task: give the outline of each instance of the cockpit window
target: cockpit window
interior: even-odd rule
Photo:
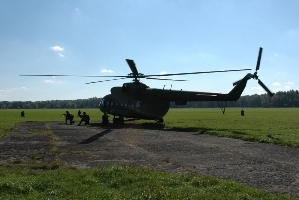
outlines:
[[[106,99],[103,98],[100,104],[103,105],[107,104],[106,103]]]

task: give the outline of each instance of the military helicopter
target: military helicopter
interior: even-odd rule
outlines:
[[[89,84],[102,82],[129,78],[133,79],[132,82],[125,83],[120,87],[111,87],[111,93],[103,97],[99,105],[100,110],[104,113],[103,118],[103,123],[107,124],[108,122],[107,114],[114,115],[113,122],[114,123],[124,124],[124,118],[130,119],[142,119],[155,120],[159,123],[163,123],[163,118],[169,110],[170,102],[174,102],[177,105],[186,105],[188,101],[215,101],[219,102],[234,101],[238,100],[246,86],[248,79],[256,79],[261,86],[270,96],[274,95],[262,82],[257,75],[257,71],[259,70],[262,53],[262,49],[260,47],[255,71],[253,74],[249,73],[241,79],[233,83],[233,88],[228,94],[205,92],[174,90],[168,90],[151,88],[139,80],[143,78],[159,80],[185,81],[187,80],[179,80],[163,78],[158,78],[160,77],[210,73],[217,73],[239,71],[252,70],[250,69],[224,70],[220,71],[194,72],[184,73],[168,74],[150,75],[146,75],[139,73],[133,60],[129,59],[125,59],[130,68],[133,73],[123,76],[82,76],[85,77],[104,77],[115,78],[113,79],[104,80],[86,83]],[[23,76],[72,76],[70,75],[20,75]],[[222,111],[224,115],[225,109],[226,108],[221,106]]]

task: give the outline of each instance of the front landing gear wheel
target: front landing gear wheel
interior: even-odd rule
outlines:
[[[161,118],[157,120],[157,123],[163,123],[164,122],[163,118]]]
[[[122,117],[115,118],[114,116],[113,120],[113,124],[118,124],[123,125],[124,123],[124,118]]]
[[[124,125],[124,118],[122,117],[119,118],[119,123],[120,125]]]
[[[103,115],[102,118],[102,124],[103,126],[107,126],[109,123],[108,116],[107,115]]]

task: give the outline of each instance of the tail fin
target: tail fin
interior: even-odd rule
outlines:
[[[242,79],[237,82],[235,86],[228,94],[229,97],[231,101],[235,101],[239,99],[244,90],[246,86],[247,82],[253,75],[249,73],[250,74],[248,74]]]

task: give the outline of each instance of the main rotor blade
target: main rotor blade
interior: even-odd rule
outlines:
[[[257,63],[256,67],[256,71],[259,70],[260,66],[260,64],[262,53],[263,48],[260,47],[259,52]]]
[[[138,72],[135,64],[133,60],[127,59],[126,60],[134,76],[137,76],[138,74]]]
[[[21,76],[47,76],[45,77],[54,76],[78,76],[76,75],[18,75]]]
[[[94,82],[89,82],[84,84],[98,83],[101,82],[105,82],[117,80],[125,79],[127,78],[120,78],[118,79],[110,79],[98,81]]]
[[[104,77],[119,78],[132,78],[132,76],[124,75],[126,76],[105,76],[89,75],[85,76],[84,74],[84,76],[80,75],[46,75],[40,74],[42,75],[18,75],[21,76],[40,76],[44,77],[43,76],[47,77],[52,76],[57,76],[61,77],[65,76],[74,77],[95,77],[93,78],[98,77]],[[140,77],[143,78],[145,77]]]
[[[183,75],[200,74],[213,73],[230,72],[237,71],[241,71],[252,70],[250,69],[244,69],[226,70],[209,71],[203,72],[199,72],[181,73],[168,74],[150,75],[142,75],[138,76],[138,72],[136,68],[136,70],[134,76],[138,78],[148,78],[154,76],[158,76],[156,77],[163,76],[168,76]],[[46,75],[40,74],[42,75],[19,75],[22,76],[47,76],[45,77],[54,76],[66,76],[83,77],[103,77],[120,78],[133,78],[133,77],[128,75],[122,76],[105,76],[89,75],[85,76],[79,75]],[[132,72],[134,73],[133,70]]]
[[[164,79],[154,78],[146,77],[146,79],[150,79],[159,80],[165,80],[178,81],[189,81],[187,80],[183,80],[169,79]]]
[[[267,91],[268,95],[270,95],[272,97],[274,95],[265,85],[262,81],[258,79],[258,82],[261,87],[266,91]]]
[[[198,72],[182,73],[168,74],[152,75],[145,75],[145,77],[158,76],[168,76],[183,75],[199,74],[212,73],[228,72],[238,71],[253,70],[251,69],[237,69],[233,70],[220,70],[214,71]]]

